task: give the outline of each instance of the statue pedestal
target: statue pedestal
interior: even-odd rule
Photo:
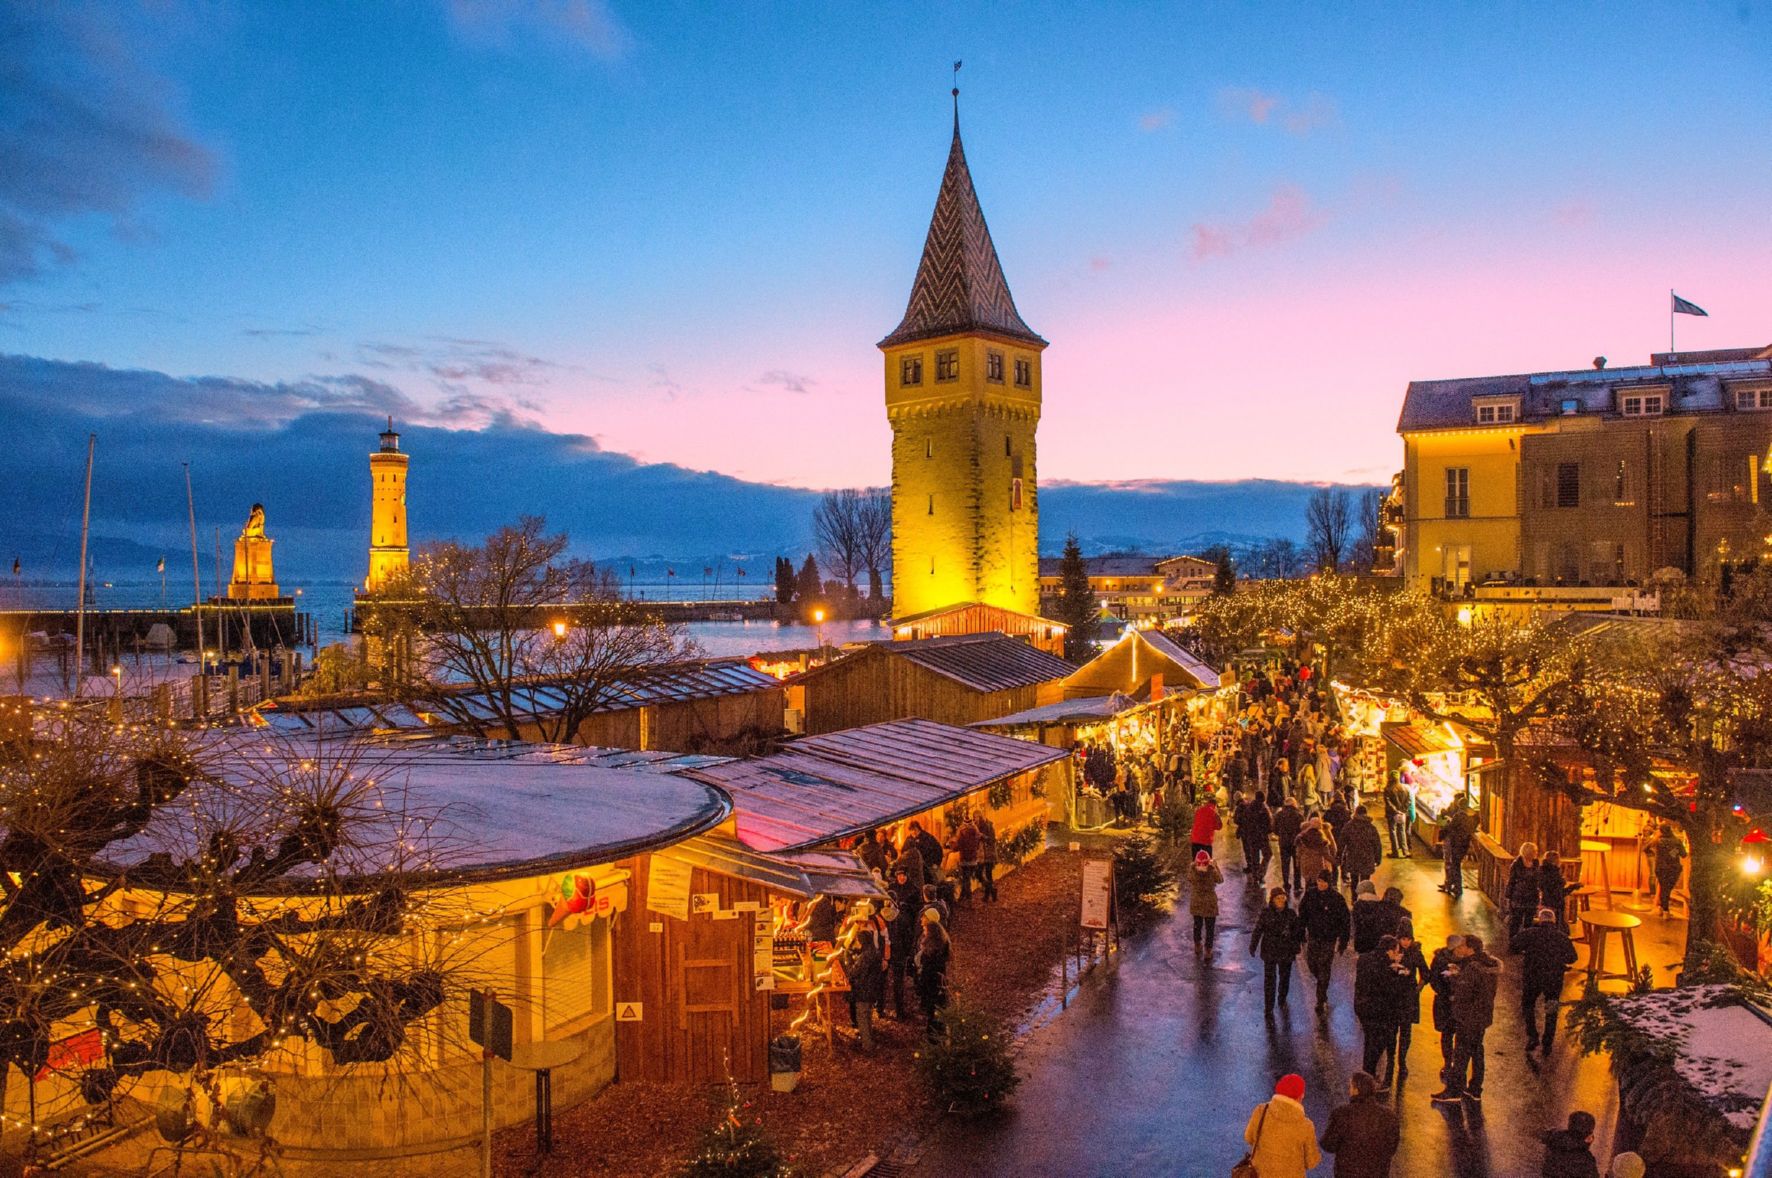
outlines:
[[[233,574],[228,589],[228,597],[232,600],[254,600],[275,599],[281,596],[274,574],[272,551],[273,541],[265,536],[242,535],[236,540]]]

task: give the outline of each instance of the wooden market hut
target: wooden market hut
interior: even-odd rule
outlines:
[[[806,734],[820,734],[915,717],[958,726],[1015,712],[1060,697],[1059,682],[1075,670],[1072,664],[1021,639],[1000,633],[949,636],[872,644],[788,681],[788,705],[800,713]]]
[[[781,682],[740,658],[680,662],[638,670],[611,684],[605,701],[577,727],[576,743],[589,746],[682,752],[718,750],[735,741],[782,734],[786,694]],[[306,707],[282,702],[263,707],[258,714],[263,723],[284,732],[373,733],[452,728],[450,720],[416,702],[355,701]],[[542,680],[517,691],[529,721],[520,721],[510,740],[539,740],[541,717],[557,712],[565,700],[557,688]],[[457,705],[491,718],[495,714],[490,705],[476,705],[476,694],[465,690],[454,697]]]
[[[1216,690],[1220,685],[1220,673],[1159,630],[1128,628],[1113,645],[1065,678],[1062,687],[1064,699],[1085,699],[1119,694],[1136,698],[1157,699],[1167,694]]]
[[[893,619],[891,623],[896,641],[914,641],[937,637],[998,633],[1018,638],[1052,655],[1062,655],[1069,627],[1062,622],[993,605],[978,603],[963,603]]]

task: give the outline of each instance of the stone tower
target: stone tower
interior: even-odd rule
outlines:
[[[380,449],[369,457],[372,480],[372,518],[368,576],[364,586],[374,592],[407,567],[409,556],[406,502],[406,483],[409,457],[399,449],[399,435],[394,431],[390,416],[387,430],[380,434]]]
[[[1038,521],[1035,438],[1041,403],[1041,354],[1047,342],[1025,325],[1015,307],[968,171],[956,113],[951,149],[908,304],[900,325],[878,344],[884,355],[886,402],[892,433],[892,588],[895,618],[903,618],[954,605],[978,603],[1035,615],[1038,607]]]

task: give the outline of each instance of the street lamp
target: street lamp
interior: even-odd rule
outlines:
[[[565,620],[555,620],[552,624],[552,631],[557,640],[563,640],[567,633],[568,625]]]

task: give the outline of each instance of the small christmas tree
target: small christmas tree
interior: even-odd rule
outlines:
[[[974,1116],[1000,1109],[1021,1081],[1009,1053],[1010,1041],[995,1018],[956,998],[942,1012],[943,1030],[918,1052],[917,1060],[936,1105],[963,1116]]]
[[[744,1100],[735,1080],[730,1078],[715,1121],[708,1129],[696,1153],[680,1171],[681,1178],[793,1178],[796,1172],[783,1158],[754,1113],[747,1116],[751,1103]]]
[[[1175,881],[1175,871],[1170,862],[1158,853],[1151,839],[1145,834],[1136,834],[1123,840],[1115,849],[1113,863],[1115,894],[1123,924],[1137,925],[1150,917],[1167,896]]]

